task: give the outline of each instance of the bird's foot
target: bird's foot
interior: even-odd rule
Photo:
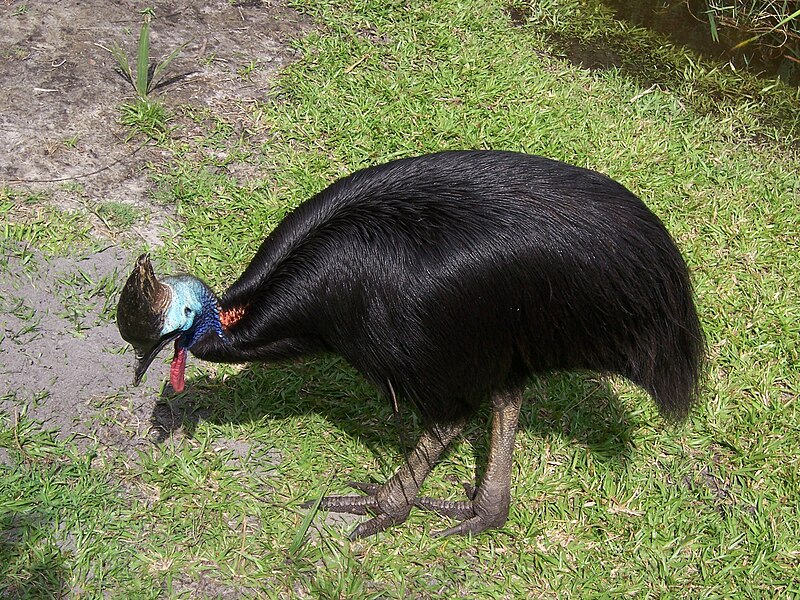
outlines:
[[[390,527],[404,522],[407,518],[413,503],[396,494],[392,494],[390,490],[383,490],[384,486],[370,483],[348,482],[349,486],[365,493],[365,496],[329,496],[322,498],[319,505],[321,509],[334,512],[362,515],[373,514],[373,518],[359,524],[348,536],[351,540],[374,535],[382,532]],[[304,508],[310,508],[316,501],[310,501],[300,505]]]
[[[465,501],[451,501],[425,497],[416,498],[415,507],[434,512],[440,515],[460,521],[457,525],[431,534],[435,537],[445,537],[453,535],[461,535],[476,534],[486,530],[500,527],[504,525],[507,519],[509,502],[501,495],[497,497],[480,491],[470,484],[464,484],[465,490],[469,500]]]
[[[412,506],[460,521],[457,525],[444,530],[431,533],[436,537],[446,537],[452,535],[476,534],[485,530],[500,527],[505,524],[508,514],[508,499],[481,492],[468,483],[464,485],[468,500],[464,501],[452,501],[426,497],[418,497],[410,502],[401,494],[378,484],[357,482],[348,482],[349,486],[364,493],[364,496],[330,496],[322,498],[319,507],[327,511],[360,515],[373,514],[372,518],[360,524],[350,533],[349,538],[353,540],[378,534],[392,526],[405,522]],[[309,508],[316,502],[310,501],[303,504],[303,508]]]

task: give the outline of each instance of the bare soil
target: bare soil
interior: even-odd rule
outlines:
[[[157,245],[170,209],[154,201],[154,183],[148,178],[146,165],[168,159],[157,148],[129,138],[130,131],[119,125],[120,105],[135,98],[131,85],[115,72],[116,63],[108,49],[116,41],[123,46],[134,63],[143,8],[154,7],[150,55],[155,61],[186,44],[169,68],[167,77],[181,76],[160,95],[168,107],[190,106],[208,109],[213,114],[226,114],[266,96],[277,71],[294,58],[289,44],[309,29],[309,21],[294,11],[272,0],[227,0],[139,2],[134,1],[70,0],[43,2],[0,0],[0,184],[16,191],[40,192],[61,208],[89,207],[112,201],[132,204],[149,214],[146,224],[134,228],[147,245]],[[148,439],[156,428],[166,432],[174,430],[173,416],[156,408],[162,379],[158,369],[142,387],[131,388],[132,364],[108,311],[108,297],[92,287],[105,278],[123,281],[135,258],[110,239],[102,251],[49,259],[36,249],[13,244],[0,245],[4,257],[0,267],[0,412],[14,417],[24,412],[64,437],[75,434],[78,443],[95,441],[125,451]]]

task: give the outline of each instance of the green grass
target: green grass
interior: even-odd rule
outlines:
[[[410,443],[420,430],[409,413],[398,432],[387,404],[339,359],[314,359],[291,365],[236,367],[190,363],[188,392],[166,404],[184,423],[172,440],[130,458],[99,447],[96,454],[82,454],[11,414],[0,427],[0,441],[14,466],[1,468],[0,594],[40,597],[56,590],[125,597],[215,597],[233,589],[253,597],[564,597],[633,596],[707,598],[792,596],[800,594],[800,433],[798,355],[800,332],[800,182],[795,121],[787,120],[796,92],[728,73],[675,50],[662,60],[665,78],[655,82],[628,68],[586,71],[561,58],[554,32],[616,28],[603,10],[578,11],[572,3],[530,2],[531,15],[547,15],[548,22],[515,27],[503,4],[460,0],[413,3],[308,0],[300,6],[317,18],[319,29],[297,44],[301,59],[283,72],[271,96],[241,116],[246,130],[270,134],[246,136],[224,116],[187,110],[175,119],[208,124],[203,138],[161,138],[174,160],[153,170],[163,198],[174,203],[180,216],[160,253],[221,288],[238,274],[268,231],[292,208],[339,176],[389,158],[449,148],[506,148],[546,155],[605,172],[635,191],[664,219],[692,266],[710,353],[708,379],[701,406],[683,427],[666,426],[643,393],[622,381],[567,375],[532,384],[516,445],[512,512],[505,528],[470,539],[429,537],[444,521],[415,511],[407,523],[376,538],[350,543],[345,538],[353,524],[317,515],[309,527],[300,504],[327,491],[344,492],[343,481],[388,478],[402,459],[400,436]],[[425,484],[423,493],[454,498],[486,453],[485,427],[479,418]],[[37,245],[51,240],[26,217],[6,230]],[[665,43],[637,30],[630,33],[640,49],[663,48]],[[230,174],[241,164],[258,166],[259,177],[242,180]],[[647,74],[659,71],[648,54]]]
[[[110,201],[102,203],[98,206],[95,212],[96,216],[102,220],[107,229],[111,232],[117,232],[126,231],[140,219],[140,211],[131,205],[119,202]]]
[[[88,247],[94,242],[91,233],[91,226],[87,221],[86,211],[67,211],[59,208],[52,203],[46,194],[20,191],[0,187],[0,246],[8,246],[8,242],[23,242],[47,253],[53,254],[62,252],[67,249],[77,250]],[[22,251],[17,247],[12,251],[17,252]]]
[[[154,140],[163,140],[169,131],[170,115],[166,107],[162,102],[146,98],[138,98],[131,102],[122,104],[120,122],[128,127],[135,133],[139,133]]]
[[[151,93],[169,81],[160,81],[169,66],[184,48],[186,44],[180,46],[157,62],[150,59],[150,23],[155,14],[152,8],[146,8],[141,11],[142,21],[137,45],[136,62],[133,66],[123,48],[116,40],[109,49],[117,65],[117,70],[132,86],[137,96],[133,101],[121,104],[121,122],[133,130],[155,140],[163,139],[167,133],[170,116],[163,102],[152,97]]]

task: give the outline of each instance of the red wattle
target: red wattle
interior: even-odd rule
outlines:
[[[178,347],[176,343],[175,353],[170,368],[170,382],[175,392],[182,392],[185,387],[185,370],[187,353],[186,348]]]

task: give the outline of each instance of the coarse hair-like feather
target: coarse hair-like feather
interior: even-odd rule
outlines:
[[[442,423],[464,417],[495,392],[520,387],[534,374],[577,369],[622,375],[648,391],[666,417],[684,417],[697,396],[705,347],[685,261],[662,223],[639,199],[620,184],[600,174],[552,160],[512,152],[457,151],[404,159],[359,171],[340,180],[299,206],[268,236],[243,274],[220,299],[222,312],[237,311],[223,339],[210,332],[190,349],[199,357],[217,361],[273,360],[326,351],[340,354],[386,394],[412,401],[427,419]]]

